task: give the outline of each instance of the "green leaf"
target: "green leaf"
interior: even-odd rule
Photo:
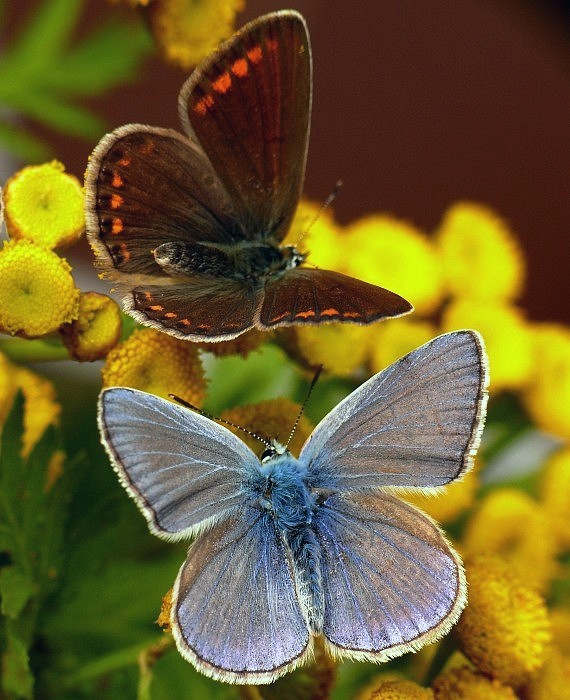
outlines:
[[[25,644],[14,634],[8,629],[6,647],[2,655],[2,688],[7,693],[6,697],[17,698],[32,698],[34,681],[29,665],[29,655]]]
[[[34,591],[34,584],[30,575],[21,571],[16,566],[8,566],[0,570],[0,585],[1,613],[13,619],[17,618],[32,595]]]

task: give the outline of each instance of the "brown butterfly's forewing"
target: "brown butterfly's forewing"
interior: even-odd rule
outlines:
[[[181,90],[179,101],[180,117],[187,132],[200,142],[231,197],[247,239],[279,243],[287,232],[301,194],[304,177],[311,107],[312,65],[308,32],[303,18],[297,12],[281,11],[255,20],[239,31],[193,73]]]
[[[411,312],[413,307],[407,300],[388,290],[333,271],[297,268],[289,271],[281,277],[267,283],[265,297],[260,310],[259,323],[261,327],[269,328],[282,325],[301,324],[316,324],[330,321],[366,324],[383,318],[400,316]]]

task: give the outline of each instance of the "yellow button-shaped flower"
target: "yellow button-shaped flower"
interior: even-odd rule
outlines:
[[[344,236],[341,229],[334,219],[333,214],[330,208],[323,211],[319,205],[303,199],[299,204],[293,222],[282,245],[291,245],[308,254],[308,263],[323,269],[344,271],[347,253],[344,243]]]
[[[193,67],[218,46],[221,41],[233,33],[236,13],[244,9],[244,0],[183,0],[163,0],[150,4],[148,14],[151,29],[159,49],[166,60],[185,69]]]
[[[31,338],[41,336],[54,331],[62,324],[72,321],[77,315],[79,291],[75,286],[69,264],[55,253],[26,240],[6,242],[0,253],[0,332]]]
[[[80,361],[92,361],[104,358],[107,354],[119,341],[121,330],[121,315],[120,310],[116,302],[107,296],[93,292],[81,293],[77,319],[60,327],[60,332],[63,342],[72,357]]]
[[[373,326],[374,334],[371,340],[370,361],[371,367],[374,372],[378,372],[413,350],[437,336],[437,331],[434,325],[426,321],[419,321],[412,318],[395,318]]]
[[[150,329],[142,329],[134,332],[129,338],[112,349],[107,356],[102,372],[103,383],[104,387],[117,386],[125,386],[139,389],[169,399],[169,394],[174,394],[188,402],[199,405],[204,400],[206,383],[203,369],[199,356],[197,347],[193,344]]]
[[[524,586],[524,582],[514,576],[509,565],[497,556],[480,555],[466,560],[469,600],[455,630],[461,650],[482,673],[514,687],[524,684],[544,664],[548,654],[551,637],[547,606],[539,594]]]
[[[4,191],[5,219],[7,231],[12,239],[26,239],[49,248],[64,247],[72,244],[80,237],[84,229],[84,198],[82,186],[77,178],[64,172],[64,166],[56,160],[42,165],[29,166],[18,172],[6,183]]]
[[[489,678],[464,665],[463,667],[449,670],[437,677],[433,684],[436,700],[517,700],[517,696],[511,687],[500,682],[496,679]]]
[[[506,223],[487,207],[467,202],[458,202],[447,211],[437,233],[436,241],[441,255],[445,283],[451,295],[484,301],[501,300],[509,301],[515,299],[521,292],[525,273],[523,256],[516,240]]]
[[[442,297],[442,284],[440,262],[434,247],[429,238],[410,224],[385,215],[372,215],[356,221],[346,230],[345,243],[345,271],[349,274],[365,281],[388,289],[406,298],[414,305],[416,314],[428,314],[438,306]]]

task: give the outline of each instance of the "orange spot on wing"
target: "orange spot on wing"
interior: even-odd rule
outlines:
[[[152,299],[152,294],[148,292],[144,292],[144,296],[147,301],[151,301]]]
[[[119,188],[123,187],[124,183],[124,182],[122,178],[117,172],[114,172],[112,177],[112,181],[111,183],[113,188]]]
[[[303,312],[299,312],[295,314],[295,318],[307,318],[314,317],[316,314],[314,310],[308,310]]]
[[[205,116],[208,110],[213,106],[215,102],[214,98],[210,95],[206,95],[196,103],[193,108],[196,113],[201,116]]]
[[[222,74],[212,84],[213,89],[218,93],[223,94],[231,89],[231,78],[230,73],[226,72]]]
[[[246,54],[250,62],[254,64],[259,63],[262,59],[263,55],[260,46],[255,46],[248,50]]]
[[[345,312],[342,314],[343,318],[361,318],[361,314],[360,314],[357,312]]]
[[[126,244],[123,242],[120,246],[120,252],[123,259],[121,262],[127,262],[131,257],[131,255]]]
[[[176,318],[177,316],[177,314],[173,312],[168,312],[164,314],[164,317],[168,319]]]
[[[124,203],[124,199],[118,194],[115,193],[111,195],[110,205],[112,209],[116,209],[120,208],[123,204]]]
[[[327,308],[329,309],[325,309],[321,312],[321,316],[328,316],[332,317],[341,315],[338,309],[331,308]]]
[[[190,326],[191,324],[190,320],[186,318],[182,319],[180,319],[178,323],[179,325]]]
[[[248,72],[248,66],[247,62],[244,58],[240,58],[235,61],[232,65],[230,69],[233,74],[237,77],[242,78],[246,76]]]
[[[164,310],[164,307],[160,305],[153,305],[148,307],[150,311],[157,311],[159,312]]]
[[[114,218],[112,219],[112,223],[111,234],[116,235],[122,232],[124,227],[122,220],[119,218]]]
[[[119,165],[125,167],[129,166],[131,162],[131,159],[127,156],[123,156],[117,161],[117,165]]]
[[[273,317],[270,322],[273,323],[275,323],[290,315],[290,313],[291,312],[287,311],[277,316]]]

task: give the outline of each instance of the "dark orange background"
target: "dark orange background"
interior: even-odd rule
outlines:
[[[299,0],[292,5],[306,16],[311,34],[315,67],[314,108],[305,193],[316,200],[324,200],[340,177],[345,185],[333,208],[341,223],[373,211],[386,211],[409,220],[428,231],[434,228],[448,205],[459,198],[486,202],[510,222],[523,244],[530,269],[523,304],[532,319],[570,322],[569,294],[570,288],[570,63],[568,26],[562,13],[556,14],[549,3],[481,0],[399,0],[364,2],[341,0]],[[153,58],[144,65],[136,83],[89,104],[105,118],[110,129],[130,121],[177,127],[176,98],[185,74]],[[45,133],[70,171],[81,175],[93,145]],[[86,29],[118,9],[98,0],[88,0],[84,17]],[[238,25],[264,12],[285,7],[280,2],[251,0],[238,19]],[[18,16],[37,4],[20,0]],[[124,9],[125,21],[133,19],[132,11]]]

